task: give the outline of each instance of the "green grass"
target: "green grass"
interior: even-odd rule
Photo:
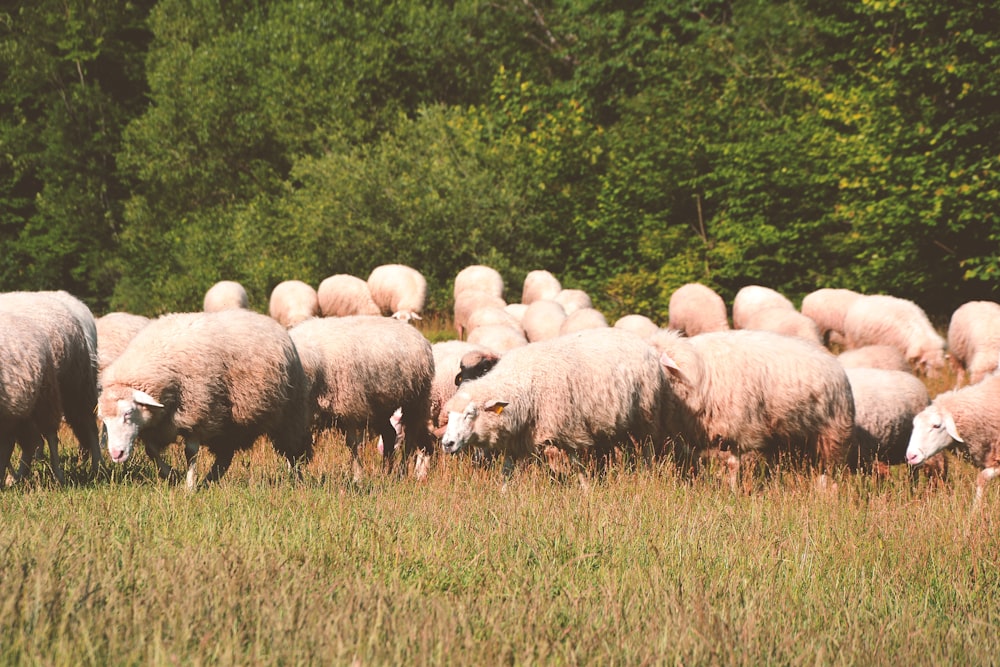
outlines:
[[[813,491],[812,479],[789,473],[764,482],[751,494],[734,494],[713,478],[684,482],[667,467],[633,472],[614,471],[585,491],[575,483],[554,483],[538,464],[520,467],[504,493],[500,470],[478,470],[466,458],[438,459],[426,483],[381,476],[371,446],[366,453],[367,479],[354,485],[343,440],[327,435],[300,483],[291,482],[266,444],[239,458],[223,482],[194,494],[154,479],[153,467],[141,453],[109,477],[89,484],[69,454],[64,457],[73,486],[59,489],[41,462],[27,482],[1,493],[0,664],[539,664],[989,664],[996,661],[1000,615],[1000,543],[994,523],[1000,501],[997,489],[989,489],[981,516],[969,517],[974,469],[954,459],[950,484],[911,488],[902,469],[881,486],[866,478],[842,479],[835,495]]]

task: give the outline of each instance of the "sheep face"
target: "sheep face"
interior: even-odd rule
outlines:
[[[116,401],[102,400],[99,406],[106,436],[109,455],[114,462],[121,463],[128,459],[135,442],[141,430],[156,419],[156,413],[162,410],[164,406],[148,394],[139,390],[133,390],[131,397],[120,399]]]
[[[446,453],[453,454],[458,452],[467,445],[474,444],[489,445],[495,438],[500,429],[499,418],[508,402],[500,400],[490,400],[481,405],[475,401],[469,400],[462,411],[449,411],[447,427],[442,438],[442,448]]]
[[[912,466],[919,465],[938,452],[952,444],[953,441],[964,442],[958,433],[953,417],[946,411],[941,410],[937,405],[930,405],[913,419],[913,429],[906,452],[906,462]]]

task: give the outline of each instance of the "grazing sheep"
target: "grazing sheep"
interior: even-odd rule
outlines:
[[[825,343],[832,344],[844,344],[844,321],[847,312],[851,305],[862,295],[852,290],[839,288],[820,288],[806,295],[801,304],[801,313],[814,321],[817,325]]]
[[[407,322],[421,319],[420,315],[425,305],[427,288],[424,276],[414,268],[398,264],[377,266],[368,277],[368,286],[374,301],[380,308],[383,314]]]
[[[471,335],[474,330],[481,326],[500,325],[505,326],[521,332],[521,326],[519,322],[503,308],[499,308],[495,306],[486,306],[477,309],[470,314],[466,324],[466,336]]]
[[[844,368],[870,368],[894,371],[902,371],[911,373],[912,369],[902,352],[893,346],[881,345],[871,345],[845,351],[836,356],[838,360]]]
[[[777,307],[767,307],[745,313],[741,329],[770,331],[788,336],[794,336],[823,346],[823,340],[818,327],[813,320],[795,310],[790,310],[782,306]]]
[[[659,327],[649,318],[645,316],[637,314],[629,314],[618,319],[614,324],[614,328],[630,331],[641,338],[645,339],[659,332]]]
[[[461,270],[456,276],[454,282],[453,295],[456,300],[461,292],[469,290],[484,292],[501,299],[504,295],[504,282],[500,273],[491,267],[483,265],[470,265]]]
[[[591,298],[585,291],[577,289],[562,289],[553,300],[562,305],[567,315],[568,316],[580,309],[593,309],[593,304]]]
[[[753,314],[764,309],[775,308],[781,308],[788,310],[795,311],[795,307],[790,300],[775,290],[759,285],[749,285],[740,289],[734,298],[732,310],[733,328],[738,329],[748,329],[747,323]]]
[[[935,330],[923,310],[912,301],[885,295],[867,295],[857,299],[849,309],[844,322],[846,344],[849,350],[868,345],[890,345],[899,349],[918,372],[930,378],[938,377],[945,364],[945,341]]]
[[[183,437],[187,466],[187,489],[196,489],[196,457],[202,444],[216,457],[205,482],[217,481],[229,468],[236,451],[250,449],[258,437],[267,434],[277,452],[283,455],[294,469],[299,460],[307,461],[312,453],[306,378],[298,353],[287,331],[271,318],[246,310],[231,310],[214,313],[184,313],[161,316],[139,331],[124,352],[105,370],[98,411],[107,433],[107,448],[113,462],[127,461],[137,438],[142,438],[147,453],[156,463],[161,477],[170,478],[172,472],[162,453],[179,436]]]
[[[359,277],[347,274],[337,274],[325,278],[320,284],[317,290],[317,297],[320,314],[325,317],[339,317],[355,315],[381,315],[381,310],[372,298],[367,282]]]
[[[546,270],[532,270],[526,276],[523,285],[521,303],[529,305],[539,300],[554,300],[562,288],[560,282],[553,274]]]
[[[20,469],[14,474],[15,480],[28,474],[33,457],[43,438],[47,442],[53,474],[60,483],[66,483],[58,452],[58,430],[63,414],[57,370],[53,357],[49,333],[38,325],[35,320],[7,310],[0,310],[0,489],[4,486],[15,440],[20,442],[22,452]]]
[[[101,317],[96,320],[98,343],[98,378],[102,374],[106,367],[120,355],[137,333],[149,323],[149,318],[125,312],[112,312]]]
[[[453,311],[455,328],[460,340],[465,339],[468,334],[470,317],[476,312],[488,308],[503,310],[508,306],[502,298],[490,293],[473,289],[468,289],[456,294]]]
[[[981,468],[976,481],[976,493],[973,507],[974,511],[980,505],[986,484],[1000,473],[1000,375],[991,375],[976,384],[943,393],[937,396],[932,403],[914,418],[912,435],[906,450],[906,461],[912,466],[922,465],[931,457],[948,447],[955,445],[967,452],[972,462]]]
[[[528,307],[527,305],[520,303],[513,303],[504,306],[504,310],[508,312],[511,316],[515,318],[520,327]]]
[[[562,323],[559,331],[560,335],[564,335],[588,329],[605,328],[609,327],[606,319],[601,312],[593,308],[582,308],[567,315],[566,319]]]
[[[248,296],[246,290],[238,281],[223,280],[215,283],[204,293],[203,312],[216,312],[231,309],[248,309]]]
[[[649,341],[664,355],[660,358],[668,375],[672,378],[673,394],[678,400],[668,410],[671,420],[670,432],[678,436],[675,448],[683,460],[712,448],[730,452],[730,483],[735,487],[741,458],[756,453],[772,460],[782,452],[817,463],[824,474],[836,471],[847,464],[848,446],[854,419],[854,404],[846,372],[828,351],[809,342],[769,332],[742,330],[708,333],[688,339],[675,332],[664,330]]]
[[[31,320],[49,339],[58,382],[64,416],[77,440],[81,454],[90,458],[92,474],[96,474],[102,463],[98,430],[94,418],[98,393],[98,374],[97,330],[95,321],[88,307],[73,296],[63,291],[49,292],[13,292],[0,294],[0,310],[23,315]]]
[[[290,328],[306,320],[320,315],[319,301],[316,290],[306,283],[299,280],[288,280],[280,283],[274,287],[271,293],[269,303],[269,315],[286,328]]]
[[[521,329],[501,324],[499,325],[487,325],[478,327],[469,334],[468,342],[492,349],[499,353],[503,353],[515,348],[527,345],[528,341]]]
[[[729,330],[729,325],[725,303],[720,295],[710,288],[699,283],[689,283],[680,287],[671,294],[669,305],[669,328],[683,333],[690,337],[703,333]]]
[[[887,370],[868,368],[853,368],[847,370],[855,406],[855,423],[849,460],[851,466],[862,471],[886,474],[888,466],[905,463],[907,446],[913,429],[913,420],[930,402],[927,390],[923,382],[907,371]],[[945,468],[945,459],[939,454],[933,468],[943,476]]]
[[[562,306],[554,301],[547,299],[539,299],[528,305],[521,322],[526,338],[530,342],[537,342],[551,339],[560,335],[560,329],[567,316]]]
[[[1000,304],[989,301],[973,301],[964,304],[955,310],[951,318],[947,335],[948,347],[958,375],[956,387],[967,380],[970,385],[980,382],[986,375],[995,371],[1000,363]]]
[[[449,340],[432,344],[432,352],[434,363],[434,375],[431,387],[431,421],[434,429],[441,428],[443,434],[443,426],[446,422],[446,414],[442,412],[444,404],[454,395],[456,388],[463,380],[473,378],[465,376],[474,374],[476,363],[482,363],[487,359],[499,360],[499,354],[486,347],[465,341]],[[466,362],[470,364],[468,373],[461,363],[467,355],[479,355],[479,362],[475,361],[472,356]],[[437,438],[442,433],[436,433]]]
[[[397,431],[391,422],[392,412],[401,407],[400,427],[405,433],[402,471],[406,469],[409,456],[415,449],[419,450],[414,474],[419,480],[426,476],[432,449],[429,425],[431,418],[431,390],[434,373],[434,359],[431,344],[418,330],[392,318],[368,316],[352,316],[310,320],[290,330],[290,335],[300,353],[311,388],[311,408],[317,428],[324,429],[334,427],[345,434],[346,443],[351,453],[355,480],[363,474],[357,451],[368,428],[382,436],[384,464],[387,471],[392,470]]]
[[[631,443],[658,446],[662,438],[661,409],[666,382],[653,349],[632,333],[607,328],[584,331],[519,348],[504,354],[491,371],[480,378],[463,383],[447,404],[448,424],[441,442],[445,453],[454,453],[469,445],[480,446],[488,452],[504,453],[504,471],[509,477],[516,459],[540,453],[548,445],[559,449],[578,465],[580,452],[590,452],[605,458],[616,446]]]

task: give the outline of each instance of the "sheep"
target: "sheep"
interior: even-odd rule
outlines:
[[[147,453],[156,464],[161,477],[171,479],[174,475],[162,452],[181,435],[187,462],[186,487],[193,492],[198,486],[196,471],[197,456],[203,444],[215,457],[204,483],[220,480],[231,464],[236,451],[250,449],[259,436],[267,435],[276,451],[285,457],[293,471],[312,456],[306,377],[297,350],[285,328],[270,317],[241,309],[210,313],[183,313],[160,316],[138,332],[122,354],[105,369],[98,413],[104,425],[109,455],[116,464],[127,461],[137,438],[142,438]]]
[[[504,306],[504,310],[508,312],[518,323],[520,327],[528,307],[527,305],[520,303],[514,303]]]
[[[486,306],[477,309],[471,313],[466,323],[466,336],[469,336],[476,329],[481,326],[498,325],[502,325],[516,330],[521,331],[521,324],[503,308],[499,308],[494,306]]]
[[[920,373],[929,378],[938,377],[945,364],[945,341],[935,330],[923,310],[911,301],[887,295],[864,295],[851,305],[844,320],[845,340],[848,350],[868,345],[893,345],[903,353],[909,363]]]
[[[443,428],[445,414],[441,410],[455,392],[457,386],[476,372],[474,369],[477,364],[486,364],[485,360],[490,359],[494,362],[500,358],[499,354],[484,346],[460,340],[448,340],[432,344],[432,352],[434,364],[434,375],[431,387],[431,421],[434,429]],[[468,370],[461,363],[469,355],[478,355],[478,361],[472,356],[467,360]],[[437,433],[437,438],[442,434]]]
[[[500,273],[491,267],[483,265],[471,265],[462,269],[456,276],[454,281],[453,296],[457,299],[459,294],[464,291],[471,290],[483,292],[502,299],[504,295],[504,282]]]
[[[420,480],[426,476],[432,449],[429,425],[431,418],[431,390],[434,373],[434,359],[431,344],[418,330],[394,319],[378,316],[350,316],[309,320],[291,329],[290,334],[302,357],[311,388],[310,405],[316,427],[322,429],[334,427],[343,433],[351,453],[354,479],[361,479],[362,470],[357,451],[368,427],[382,436],[384,468],[391,472],[397,432],[390,420],[394,410],[401,408],[400,427],[404,431],[403,472],[413,451],[418,450],[414,476]]]
[[[92,476],[100,470],[102,463],[99,435],[94,415],[97,404],[98,378],[97,327],[89,308],[81,301],[64,291],[12,292],[0,294],[0,310],[24,315],[43,331],[50,342],[64,416],[78,442],[80,453],[90,458]]]
[[[822,475],[818,483],[825,484],[826,475],[845,467],[854,416],[854,405],[846,371],[827,350],[806,341],[765,331],[738,330],[706,333],[688,339],[673,331],[664,330],[649,341],[662,354],[661,361],[672,385],[669,433],[675,436],[675,451],[683,459],[715,449],[729,452],[729,482],[735,488],[742,458],[755,453],[771,460],[781,453],[804,456],[819,465]]]
[[[287,280],[281,282],[274,287],[270,294],[269,311],[270,316],[286,328],[290,328],[306,320],[320,315],[319,303],[317,293],[309,284],[299,280]]]
[[[5,310],[0,310],[0,488],[6,485],[5,472],[9,466],[15,440],[20,442],[22,451],[21,464],[14,478],[18,479],[27,475],[35,452],[43,438],[48,444],[52,473],[61,484],[66,483],[58,453],[58,429],[63,415],[56,364],[53,357],[49,334],[30,318]]]
[[[98,378],[109,364],[121,354],[135,335],[151,321],[145,316],[122,312],[113,312],[96,319],[98,342]]]
[[[655,334],[659,331],[659,327],[649,318],[643,315],[635,314],[629,314],[618,319],[614,324],[614,328],[630,331],[642,338],[647,338]]]
[[[523,285],[521,303],[529,305],[539,300],[554,300],[562,288],[560,282],[553,274],[546,270],[532,270],[526,276]]]
[[[443,452],[453,454],[470,445],[483,447],[487,452],[504,454],[504,475],[509,478],[516,460],[540,453],[547,445],[557,448],[579,467],[579,453],[589,452],[605,458],[615,446],[635,442],[644,448],[660,444],[664,426],[661,410],[666,382],[653,349],[632,333],[609,328],[582,331],[506,352],[490,372],[475,380],[464,382],[446,405],[448,424],[442,439]]]
[[[699,283],[689,283],[680,287],[671,294],[668,306],[668,327],[692,337],[702,333],[729,330],[729,325],[725,303],[720,295],[710,288]]]
[[[456,295],[453,310],[455,328],[460,340],[465,339],[468,334],[469,320],[475,312],[487,308],[502,310],[506,308],[507,304],[502,298],[493,294],[479,290],[467,289]]]
[[[814,321],[817,325],[825,344],[844,344],[844,320],[849,307],[862,295],[852,290],[840,288],[820,288],[806,295],[802,300],[800,312]]]
[[[608,328],[607,320],[601,312],[593,308],[581,308],[568,315],[561,325],[559,331],[560,335],[564,335],[588,329],[603,328]]]
[[[866,472],[874,471],[885,475],[888,466],[906,463],[906,451],[913,428],[913,420],[930,402],[927,389],[923,382],[907,371],[887,370],[868,368],[851,368],[847,370],[855,406],[855,423],[852,435],[852,444],[849,458],[851,466]],[[938,453],[933,469],[943,477],[946,468],[944,457]]]
[[[563,306],[565,311],[568,316],[580,309],[593,309],[593,304],[591,298],[585,291],[577,289],[561,289],[553,300]]]
[[[837,355],[838,361],[846,368],[870,368],[895,371],[913,372],[903,353],[894,347],[886,345],[870,345],[851,350],[847,350]]]
[[[528,305],[520,324],[524,331],[526,338],[529,342],[535,342],[547,340],[558,336],[562,325],[566,318],[566,313],[561,305],[549,299],[539,299]]]
[[[527,345],[528,341],[521,329],[501,324],[499,325],[489,325],[481,326],[472,331],[468,337],[468,341],[494,350],[500,353],[506,352],[517,347]]]
[[[794,311],[795,307],[790,300],[775,290],[759,285],[749,285],[740,289],[734,298],[732,309],[733,328],[738,329],[744,329],[751,328],[745,325],[753,313],[769,308],[781,308]]]
[[[249,303],[246,290],[238,281],[224,280],[215,283],[204,293],[203,312],[214,312],[231,309],[247,309]]]
[[[957,375],[956,387],[960,387],[965,379],[970,384],[978,383],[988,374],[996,370],[1000,361],[1000,304],[990,301],[974,301],[963,304],[952,313],[947,335],[947,343]]]
[[[823,346],[823,338],[816,323],[810,318],[794,310],[790,310],[781,305],[777,307],[767,307],[745,313],[740,327],[741,329],[769,331],[789,336],[794,336]]]
[[[424,276],[414,268],[398,264],[376,266],[369,276],[367,282],[373,299],[380,308],[383,314],[407,322],[421,319],[420,315],[425,305],[427,288]]]
[[[946,448],[956,445],[968,454],[972,462],[981,468],[976,480],[976,491],[973,506],[974,512],[981,504],[984,490],[989,481],[1000,474],[1000,375],[990,375],[978,383],[939,394],[928,407],[914,417],[912,433],[906,451],[906,462],[912,466],[923,465],[928,459]]]
[[[359,277],[347,274],[338,274],[327,277],[321,282],[317,290],[317,297],[320,313],[323,317],[338,317],[354,315],[381,315],[381,310],[372,298],[367,282]]]

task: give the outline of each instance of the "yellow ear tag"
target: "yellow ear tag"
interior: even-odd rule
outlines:
[[[498,406],[494,408],[494,412],[497,414],[501,414],[503,411],[504,407],[502,406]]]

